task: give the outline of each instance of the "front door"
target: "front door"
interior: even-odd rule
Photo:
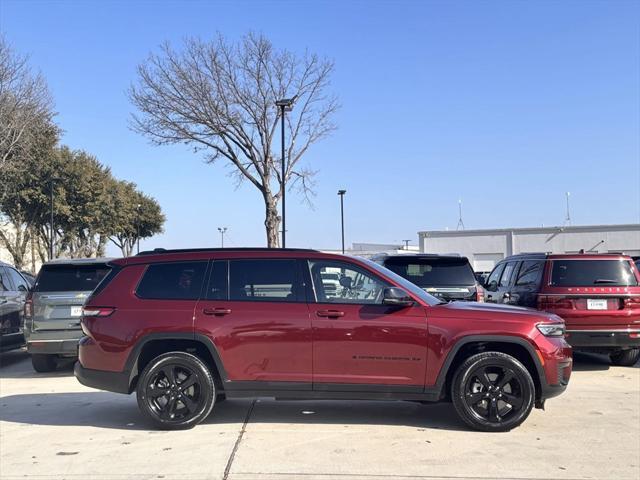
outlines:
[[[341,261],[310,260],[308,265],[313,287],[313,294],[309,304],[313,329],[313,374],[314,390],[353,391],[422,391],[425,376],[427,345],[427,320],[424,308],[418,305],[404,308],[393,307],[382,304],[383,289],[391,285],[372,272],[358,265]]]
[[[213,262],[209,282],[203,297],[197,304],[195,314],[195,332],[208,337],[214,343],[225,370],[226,388],[251,389],[311,389],[312,372],[311,343],[311,324],[303,286],[301,280],[300,261],[293,259],[244,259],[217,260]]]

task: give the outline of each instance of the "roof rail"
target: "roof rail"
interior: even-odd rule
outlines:
[[[255,247],[219,248],[214,247],[210,248],[201,248],[179,249],[174,249],[156,248],[152,250],[142,251],[135,256],[140,256],[162,254],[188,253],[205,252],[219,252],[223,251],[227,252],[232,251],[276,251],[299,252],[316,252],[318,251],[313,249],[293,248],[277,248]]]

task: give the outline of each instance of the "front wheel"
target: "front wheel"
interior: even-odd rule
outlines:
[[[535,387],[531,376],[522,363],[512,356],[499,352],[485,352],[471,356],[459,366],[454,376],[452,386],[452,400],[457,413],[466,424],[477,430],[486,431],[508,431],[520,425],[528,416],[533,408],[535,397]]]
[[[614,352],[610,354],[610,359],[612,364],[618,366],[634,366],[637,362],[640,357],[640,348],[633,348],[626,350],[621,350]]]
[[[202,421],[210,414],[216,398],[215,385],[210,371],[206,365],[196,356],[182,352],[170,352],[158,356],[145,367],[138,381],[136,390],[138,405],[143,414],[159,427],[168,430],[186,429],[191,428]]]

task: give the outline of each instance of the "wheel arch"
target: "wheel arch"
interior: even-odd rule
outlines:
[[[216,387],[224,391],[224,385],[227,379],[226,372],[216,347],[210,339],[204,335],[187,332],[173,332],[171,333],[154,333],[146,335],[138,340],[128,357],[125,366],[125,371],[129,371],[129,393],[135,390],[138,377],[147,364],[158,355],[172,351],[181,351],[194,354],[199,358],[210,368],[216,382]]]
[[[448,355],[437,379],[437,385],[443,398],[450,398],[451,384],[456,371],[463,362],[472,355],[483,352],[494,351],[508,354],[519,360],[529,372],[534,382],[536,393],[536,401],[541,398],[544,384],[546,384],[546,377],[539,358],[533,345],[524,339],[517,337],[498,335],[478,335],[462,338],[453,346]]]

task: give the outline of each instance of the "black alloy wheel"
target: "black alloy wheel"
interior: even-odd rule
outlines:
[[[535,397],[535,387],[528,371],[517,359],[501,352],[487,352],[472,356],[459,367],[455,375],[452,387],[452,396],[456,410],[463,420],[473,428],[485,431],[507,431],[521,424],[528,416],[533,406]]]
[[[149,363],[138,380],[137,391],[138,405],[142,412],[158,426],[164,429],[178,429],[191,428],[206,418],[212,409],[216,397],[214,381],[208,368],[198,357],[182,352],[170,352],[157,357]]]

